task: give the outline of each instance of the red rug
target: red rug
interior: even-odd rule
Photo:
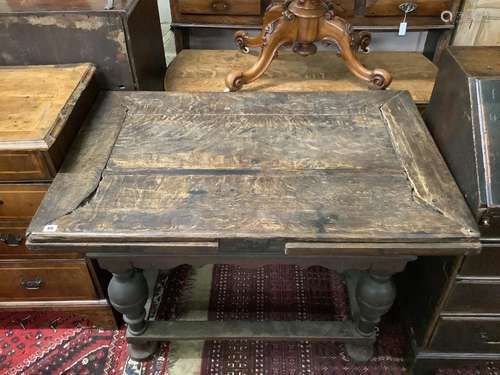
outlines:
[[[193,358],[188,371],[174,345],[164,344],[156,355],[148,361],[141,363],[128,359],[123,329],[118,331],[110,331],[88,328],[88,323],[75,317],[54,315],[55,313],[0,313],[0,374],[18,375],[25,374],[41,374],[46,375],[63,374],[158,375],[165,374],[240,375],[263,374],[281,375],[318,374],[322,375],[345,374],[406,374],[403,358],[407,345],[401,328],[390,315],[382,322],[381,333],[377,341],[375,358],[363,365],[352,363],[346,355],[342,345],[333,343],[240,341],[234,342],[206,342],[200,346],[199,359]],[[214,266],[211,278],[212,287],[208,294],[208,320],[248,319],[253,320],[345,320],[349,313],[345,286],[338,275],[320,267],[305,269],[292,266],[270,266],[252,270],[246,270],[233,266]],[[169,273],[160,273],[155,288],[155,292],[149,316],[157,319],[182,318],[185,313],[184,307],[192,286],[195,270],[188,266],[181,266]]]

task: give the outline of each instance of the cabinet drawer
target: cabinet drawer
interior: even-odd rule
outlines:
[[[500,318],[484,317],[470,317],[465,318],[459,317],[441,317],[431,340],[429,349],[434,350],[448,352],[494,353],[500,353]]]
[[[48,184],[0,184],[0,221],[7,221],[16,220],[29,222],[40,204],[42,199],[50,185]]]
[[[52,260],[48,261],[30,261],[10,262],[0,263],[0,301],[29,301],[60,300],[79,300],[96,299],[97,295],[85,261],[63,261]]]
[[[491,277],[500,277],[500,244],[491,245],[487,244],[483,244],[482,247],[481,254],[472,256],[467,256],[465,259],[459,274],[462,276]]]
[[[21,242],[17,244],[13,242],[9,244],[2,241],[0,241],[0,259],[7,260],[36,259],[63,259],[67,260],[72,259],[82,259],[82,255],[78,253],[72,253],[64,251],[53,252],[41,251],[31,251],[27,249],[22,236],[21,237]],[[0,230],[2,229],[0,226]]]
[[[45,180],[51,179],[55,176],[50,171],[41,152],[0,152],[0,181]]]
[[[259,16],[261,13],[261,7],[260,0],[178,0],[179,12],[186,14],[203,14],[212,15],[217,14],[226,15]]]
[[[375,0],[367,2],[365,10],[365,16],[402,16],[403,13],[398,6],[405,1],[399,0]],[[409,17],[416,16],[440,16],[442,12],[451,8],[452,4],[452,0],[415,0],[411,1],[417,4],[416,10],[411,13]]]
[[[472,313],[500,313],[500,278],[498,281],[484,280],[457,280],[454,285],[451,291],[444,308],[444,311],[449,312]]]

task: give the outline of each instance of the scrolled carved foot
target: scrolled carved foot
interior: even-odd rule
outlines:
[[[372,84],[374,88],[379,89],[384,89],[388,87],[391,83],[392,81],[392,77],[390,73],[383,69],[375,69],[372,74],[371,81]]]
[[[226,87],[232,92],[237,91],[241,89],[245,83],[243,75],[244,76],[243,72],[239,71],[232,71],[226,78]]]

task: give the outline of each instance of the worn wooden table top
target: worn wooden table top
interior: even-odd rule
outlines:
[[[180,253],[197,247],[217,253],[221,244],[234,244],[238,241],[271,240],[283,252],[306,254],[312,241],[311,253],[318,254],[331,243],[346,244],[363,252],[391,254],[408,253],[415,255],[476,252],[478,244],[475,224],[464,201],[409,95],[405,92],[374,91],[343,93],[204,93],[196,94],[129,92],[114,92],[103,94],[73,149],[51,187],[29,229],[29,247],[37,249],[71,246],[83,249],[134,251],[165,248]]]
[[[367,91],[371,88],[366,82],[354,76],[348,69],[342,58],[332,51],[319,51],[315,55],[304,57],[283,49],[261,78],[243,87],[242,91],[307,92]],[[258,58],[253,50],[251,54],[244,54],[237,50],[209,50],[185,49],[180,52],[169,66],[165,79],[165,90],[181,92],[223,92],[226,88],[224,81],[228,73],[233,70],[243,70],[252,66]],[[393,81],[388,90],[408,90],[413,100],[420,105],[426,105],[430,100],[438,68],[420,52],[372,52],[368,54],[359,54],[360,61],[370,69],[383,68],[392,73]]]

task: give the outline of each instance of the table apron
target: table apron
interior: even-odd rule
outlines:
[[[115,273],[119,273],[130,268],[149,269],[169,269],[180,265],[187,264],[194,266],[202,266],[208,264],[233,264],[253,268],[273,264],[293,264],[306,267],[313,266],[321,266],[341,272],[353,269],[360,270],[371,270],[384,273],[395,273],[403,271],[407,263],[416,259],[416,256],[371,256],[347,255],[315,257],[304,256],[294,257],[284,255],[278,256],[270,256],[253,254],[225,256],[215,255],[199,256],[168,256],[156,254],[141,254],[135,255],[128,253],[124,254],[117,253],[113,254],[105,253],[87,253],[88,257],[96,259],[101,267]]]

